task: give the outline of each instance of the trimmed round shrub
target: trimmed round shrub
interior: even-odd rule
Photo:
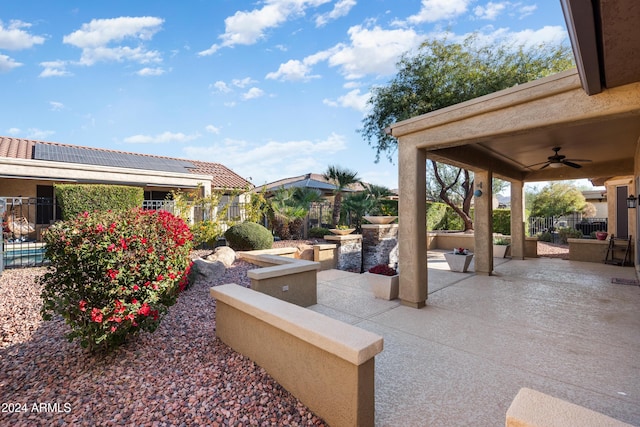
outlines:
[[[236,251],[241,251],[269,249],[273,246],[273,234],[266,228],[259,224],[252,222],[243,222],[229,228],[225,233],[225,237],[229,246]]]
[[[71,341],[78,338],[80,345],[93,351],[108,351],[122,344],[131,336],[142,330],[153,332],[170,306],[174,304],[178,294],[188,286],[187,276],[191,265],[190,255],[192,235],[186,222],[166,211],[150,211],[134,209],[128,211],[83,213],[73,219],[56,223],[47,230],[44,236],[46,244],[45,256],[50,262],[48,270],[38,281],[43,287],[41,296],[43,301],[41,313],[45,320],[50,320],[54,314],[61,315],[72,331],[66,337]]]

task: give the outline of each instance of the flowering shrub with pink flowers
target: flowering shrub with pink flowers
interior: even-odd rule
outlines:
[[[72,330],[66,337],[71,341],[78,338],[81,345],[92,350],[109,350],[121,344],[130,336],[141,330],[153,332],[170,306],[174,304],[179,293],[189,285],[187,277],[191,264],[192,236],[188,226],[183,220],[165,211],[134,209],[129,211],[84,213],[71,220],[55,223],[45,232],[46,258],[51,261],[48,270],[41,278],[43,306],[41,312],[44,319],[49,320],[55,314],[61,315]]]

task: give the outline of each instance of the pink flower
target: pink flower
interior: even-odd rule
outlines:
[[[103,316],[101,310],[97,308],[93,308],[91,312],[91,320],[97,323],[102,323],[103,319]]]
[[[151,312],[149,305],[145,302],[138,310],[138,314],[146,316],[148,316]]]
[[[83,312],[87,311],[86,310],[86,306],[87,302],[83,300],[82,299],[79,303],[79,310]]]
[[[134,285],[133,288],[134,291],[138,291],[140,289],[138,285]]]

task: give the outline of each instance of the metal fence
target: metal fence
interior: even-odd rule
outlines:
[[[584,236],[588,236],[597,231],[608,231],[608,218],[582,218],[577,215],[572,216],[554,217],[530,217],[528,227],[529,231],[529,235],[534,236],[545,232],[554,233],[563,228],[568,228],[580,231]]]
[[[42,232],[56,219],[56,208],[51,198],[31,198],[15,197],[13,198],[0,198],[2,225],[1,261],[0,272],[5,268],[41,266],[47,262],[44,256],[45,249],[42,240]]]

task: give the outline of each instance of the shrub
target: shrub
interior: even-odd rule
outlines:
[[[225,237],[229,246],[236,251],[241,250],[253,250],[270,249],[273,244],[273,236],[269,230],[259,224],[251,222],[243,222],[243,223],[232,226],[225,233]]]
[[[552,232],[546,231],[545,232],[539,233],[538,236],[538,240],[544,242],[553,242],[553,237],[551,233]]]
[[[61,208],[61,215],[64,220],[72,219],[83,212],[104,211],[110,210],[114,211],[125,210],[141,207],[144,199],[144,192],[142,188],[129,186],[97,184],[57,184],[54,186],[56,198]]]
[[[374,274],[378,274],[388,276],[393,276],[397,274],[397,271],[393,268],[385,264],[379,264],[372,267],[368,270],[368,272]]]
[[[509,235],[511,234],[511,209],[494,209],[492,213],[493,223],[493,232],[502,234]]]
[[[558,232],[559,238],[561,243],[568,243],[568,238],[582,238],[583,236],[582,232],[579,230],[568,227],[559,227]]]
[[[191,233],[184,221],[165,211],[149,211],[134,209],[129,211],[84,213],[71,220],[59,222],[51,226],[45,233],[46,257],[51,261],[48,270],[38,281],[44,287],[41,295],[43,302],[41,312],[44,319],[49,321],[54,313],[61,315],[72,330],[66,337],[71,341],[77,338],[82,346],[92,351],[113,349],[140,330],[154,331],[169,307],[175,303],[178,293],[187,286],[187,275],[190,267]]]
[[[321,227],[314,227],[309,230],[309,237],[316,238],[325,238],[323,237],[332,233],[327,228]]]

